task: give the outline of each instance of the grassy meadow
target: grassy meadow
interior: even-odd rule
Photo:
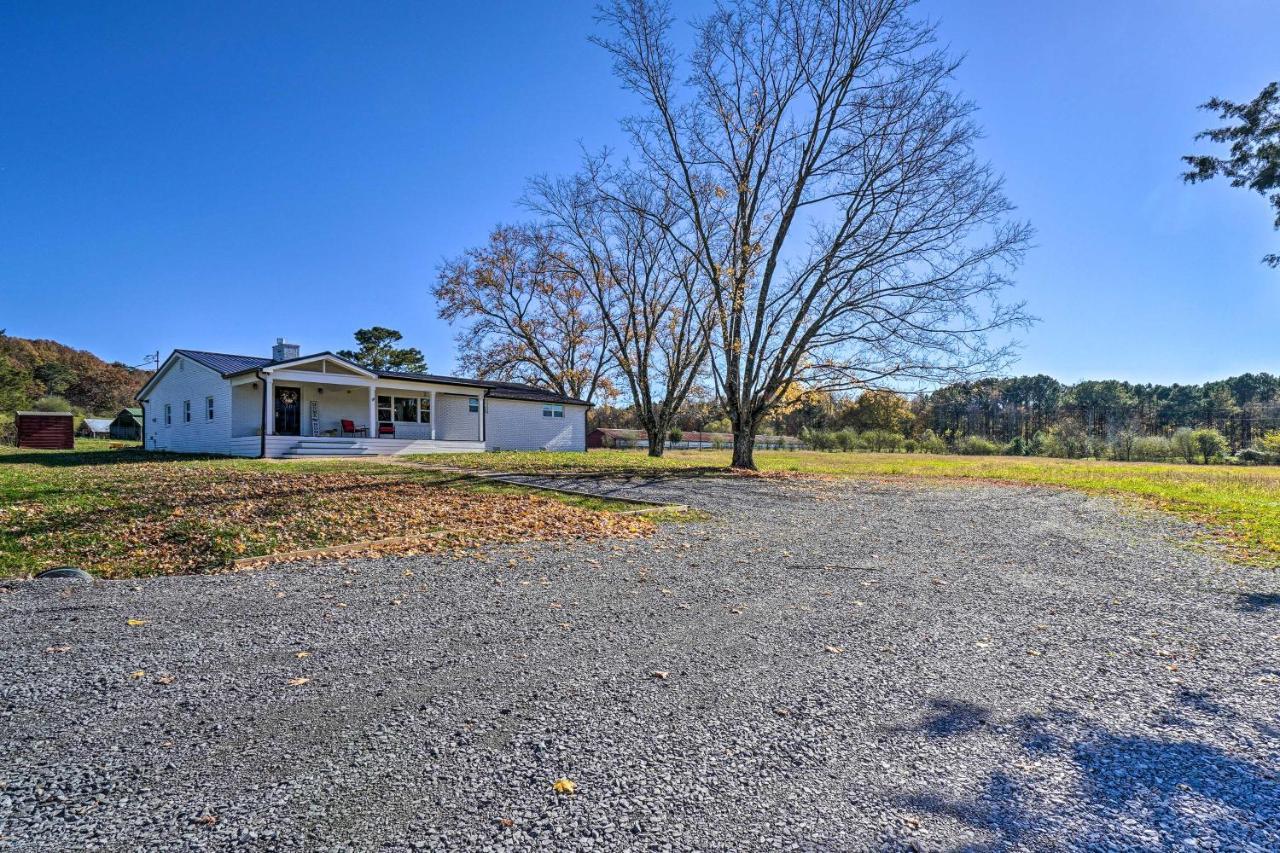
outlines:
[[[1063,488],[1135,501],[1204,525],[1210,538],[1226,547],[1229,555],[1237,561],[1272,568],[1280,566],[1280,467],[1259,467],[1142,463],[1024,457],[814,452],[810,451],[757,451],[756,460],[762,474],[794,474],[859,477],[905,477],[957,481],[979,481]],[[419,457],[425,462],[465,468],[522,472],[571,472],[631,475],[656,474],[710,474],[728,471],[729,451],[668,451],[661,459],[650,459],[642,450],[594,450],[587,453],[502,453]]]

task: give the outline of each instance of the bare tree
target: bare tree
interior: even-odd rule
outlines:
[[[654,218],[679,212],[663,205],[644,186],[624,184],[627,174],[610,171],[603,157],[587,160],[583,173],[569,179],[533,181],[528,204],[546,217],[547,227],[561,243],[557,256],[595,301],[612,363],[623,380],[642,428],[647,432],[649,456],[660,456],[682,405],[692,391],[707,360],[710,344],[707,324],[698,306],[705,293],[698,263],[672,234],[671,221]]]
[[[932,27],[910,17],[911,0],[746,0],[722,6],[696,25],[696,45],[684,75],[669,36],[673,20],[666,4],[652,0],[615,0],[600,13],[614,35],[598,42],[613,54],[617,76],[646,103],[646,112],[626,122],[635,147],[635,171],[651,186],[639,213],[662,228],[705,278],[715,343],[710,364],[734,430],[734,467],[754,468],[754,438],[763,419],[797,380],[814,390],[864,388],[977,374],[1002,365],[1010,351],[987,345],[987,333],[1027,320],[1019,305],[1001,306],[997,299],[1029,238],[1029,227],[1011,222],[1000,179],[974,154],[973,106],[947,91],[955,63],[933,45]]]
[[[592,401],[598,392],[610,397],[614,390],[608,378],[609,365],[599,313],[594,301],[558,255],[554,238],[546,230],[530,226],[505,226],[494,229],[486,246],[469,250],[465,254],[442,265],[434,291],[442,319],[470,321],[457,338],[462,368],[483,378],[526,382],[566,396]]]

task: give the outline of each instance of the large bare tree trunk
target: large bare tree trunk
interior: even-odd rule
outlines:
[[[648,437],[648,456],[655,458],[662,458],[665,447],[665,433],[659,428],[648,428],[646,430]]]
[[[754,451],[755,437],[754,430],[750,428],[740,430],[735,429],[734,438],[734,445],[731,464],[731,468],[749,470],[758,470],[754,460]]]

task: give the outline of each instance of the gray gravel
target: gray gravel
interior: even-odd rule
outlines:
[[[632,849],[637,850],[1084,849],[1280,849],[1280,581],[1274,573],[1238,568],[1178,544],[1190,531],[1162,517],[1129,514],[1102,500],[1033,489],[859,482],[823,483],[705,478],[656,482],[581,481],[595,489],[677,500],[711,510],[712,521],[666,528],[648,541],[493,548],[482,558],[421,557],[304,565],[235,575],[104,583],[8,582],[0,597],[0,848],[34,849]],[[562,775],[577,783],[577,795],[557,796],[551,784]]]

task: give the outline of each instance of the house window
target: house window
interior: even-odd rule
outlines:
[[[172,423],[172,417],[171,404],[164,404],[164,422],[166,426],[170,426]]]
[[[479,401],[477,397],[468,397],[468,411],[471,413],[477,413],[479,410]]]
[[[543,417],[564,418],[564,406],[561,404],[551,404],[544,404],[542,413]]]
[[[190,423],[192,419],[191,406],[191,400],[186,400],[183,404],[183,412],[184,422]]]
[[[394,399],[394,420],[401,422],[417,422],[419,414],[418,398],[402,398],[398,397]]]
[[[214,397],[208,396],[206,399],[206,414],[207,420],[213,420],[215,415],[214,402]]]
[[[377,413],[379,422],[413,422],[430,423],[430,407],[426,400],[415,397],[400,397],[379,395],[377,399]]]

